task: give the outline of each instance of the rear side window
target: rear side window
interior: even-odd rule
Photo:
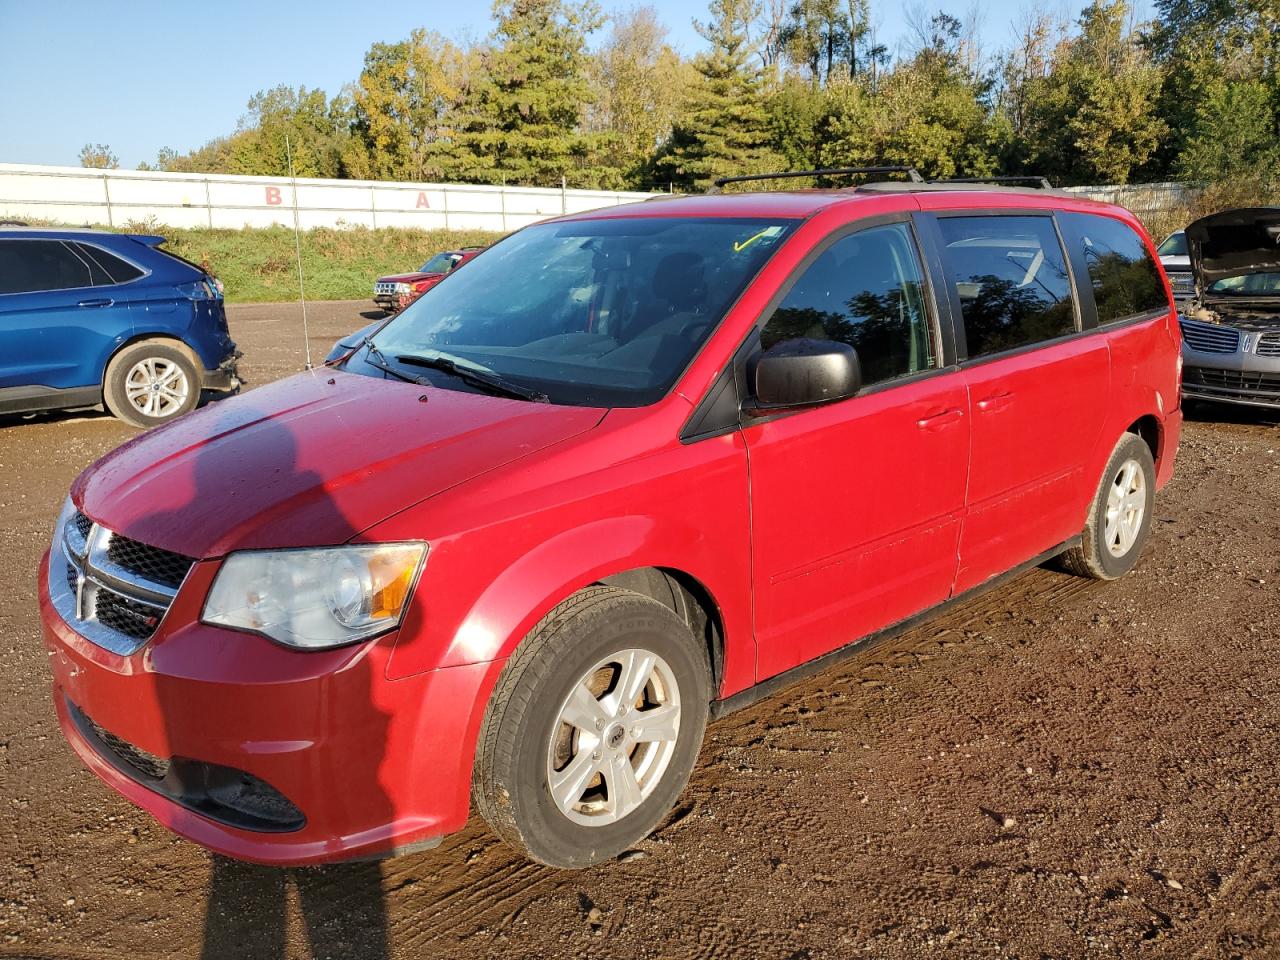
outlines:
[[[99,247],[82,243],[74,244],[79,252],[104,273],[110,283],[118,284],[131,281],[143,275],[143,271],[134,265],[111,253]]]
[[[1066,261],[1052,219],[1047,216],[965,216],[938,218],[944,245],[946,272],[960,301],[969,358],[979,357],[1049,340],[1077,330]]]
[[[94,281],[90,267],[77,253],[59,240],[21,239],[0,239],[0,294],[59,290],[92,286]]]
[[[935,366],[934,340],[925,308],[921,268],[911,230],[904,223],[871,228],[836,241],[805,270],[767,323],[760,338],[765,350],[780,342],[795,338],[828,339],[847,343],[858,352],[865,385],[884,382]]]
[[[1094,294],[1099,324],[1105,324],[1154,311],[1169,309],[1169,302],[1155,263],[1141,237],[1127,224],[1111,218],[1089,214],[1067,213],[1059,216],[1068,245],[1083,255]]]

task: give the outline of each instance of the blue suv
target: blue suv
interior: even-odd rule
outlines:
[[[102,406],[130,425],[149,427],[172,419],[196,407],[205,391],[236,391],[240,385],[235,363],[240,354],[229,334],[223,300],[216,281],[199,266],[160,248],[164,237],[115,234],[89,230],[0,227],[0,413]]]

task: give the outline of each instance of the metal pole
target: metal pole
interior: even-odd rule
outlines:
[[[114,227],[114,223],[112,207],[109,189],[108,174],[104,172],[102,175],[108,220],[109,227]]]
[[[208,177],[204,177],[204,182],[208,220],[208,225],[211,230],[213,227],[213,210],[211,201],[210,186]]]
[[[299,215],[298,211],[296,178],[294,174],[289,137],[285,136],[288,168],[291,184],[295,233],[295,247],[297,263],[304,335],[305,367],[308,371],[313,368],[311,357],[308,322],[304,289],[304,280],[301,256]]]
[[[370,187],[371,201],[371,211],[372,225],[373,229],[377,230],[376,207],[376,189],[372,186]]]
[[[562,215],[567,214],[567,190],[566,177],[562,173],[561,182]]]
[[[448,193],[448,186],[443,184],[441,186],[443,212],[444,218],[444,229],[449,230],[449,216]]]
[[[506,184],[504,176],[500,191],[501,217],[502,229],[503,233],[507,231],[506,195]]]

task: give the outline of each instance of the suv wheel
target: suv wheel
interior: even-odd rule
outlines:
[[[479,812],[499,836],[532,859],[561,868],[581,868],[609,859],[649,834],[669,811],[688,780],[703,738],[711,694],[707,655],[682,619],[656,600],[612,587],[591,587],[560,604],[535,627],[507,664],[491,699],[478,741],[473,792]]]
[[[143,341],[127,347],[116,354],[108,365],[104,385],[104,397],[106,405],[112,414],[125,422],[138,427],[151,427],[168,421],[195,408],[200,399],[201,385],[200,372],[187,351],[181,346],[162,341]]]
[[[1092,502],[1080,546],[1072,548],[1062,555],[1063,566],[1072,573],[1097,579],[1110,580],[1124,575],[1136,566],[1150,529],[1155,489],[1155,468],[1150,448],[1139,436],[1127,432],[1118,443],[1109,460],[1098,491]]]

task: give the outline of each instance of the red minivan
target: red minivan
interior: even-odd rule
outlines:
[[[70,745],[99,777],[175,832],[231,857],[273,864],[322,863],[428,846],[467,822],[471,801],[496,832],[533,860],[577,868],[614,856],[656,827],[687,783],[707,722],[992,584],[1052,557],[1081,575],[1110,580],[1134,568],[1149,532],[1155,491],[1170,479],[1180,431],[1178,320],[1150,238],[1129,212],[1049,190],[975,184],[902,182],[835,190],[694,196],[634,204],[546,221],[506,237],[339,360],[207,408],[136,438],[87,469],[74,483],[38,578],[57,712]]]

